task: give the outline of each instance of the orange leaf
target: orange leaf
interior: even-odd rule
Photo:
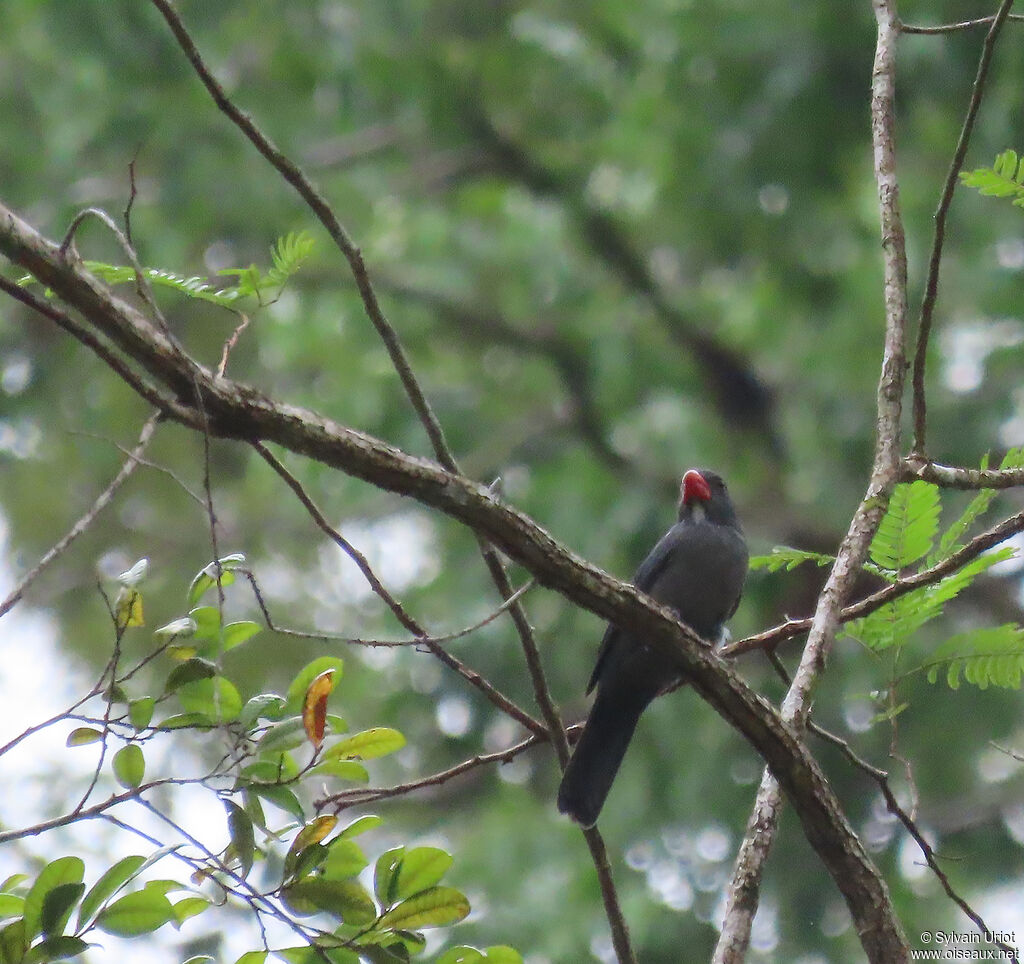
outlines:
[[[315,750],[319,750],[324,738],[327,708],[327,700],[334,687],[335,669],[329,669],[315,677],[308,686],[304,699],[302,716],[304,729],[308,738],[313,745]]]

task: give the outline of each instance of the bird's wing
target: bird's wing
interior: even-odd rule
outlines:
[[[644,592],[649,592],[668,563],[678,540],[680,522],[666,533],[640,565],[633,578],[633,586]],[[605,667],[608,655],[612,649],[620,631],[614,624],[609,624],[602,640],[596,664],[586,690],[587,695],[594,689]]]

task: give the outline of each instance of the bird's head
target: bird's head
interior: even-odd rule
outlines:
[[[704,518],[714,523],[728,525],[736,525],[737,521],[734,507],[723,479],[717,474],[707,469],[690,469],[683,475],[680,486],[679,520]]]

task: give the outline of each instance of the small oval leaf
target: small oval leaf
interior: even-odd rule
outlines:
[[[373,759],[394,752],[405,746],[406,742],[405,737],[397,730],[387,727],[376,727],[352,735],[329,747],[324,754],[324,759]]]
[[[102,731],[89,727],[78,727],[71,731],[66,740],[66,747],[72,747],[86,745],[102,740],[103,736]]]
[[[466,917],[470,911],[469,900],[459,891],[450,887],[435,887],[401,902],[381,916],[377,926],[384,928],[415,930],[427,927],[446,926],[456,923]]]
[[[155,890],[142,890],[125,895],[106,907],[96,919],[96,926],[104,932],[118,936],[129,937],[152,932],[175,918],[173,907],[167,897]]]
[[[117,751],[114,755],[112,762],[113,772],[119,784],[126,789],[134,789],[142,784],[145,773],[145,761],[142,749],[136,744],[128,744]]]

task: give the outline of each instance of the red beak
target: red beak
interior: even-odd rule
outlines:
[[[681,485],[683,504],[688,505],[695,500],[706,502],[711,500],[711,493],[709,485],[699,471],[691,469],[684,474]]]

